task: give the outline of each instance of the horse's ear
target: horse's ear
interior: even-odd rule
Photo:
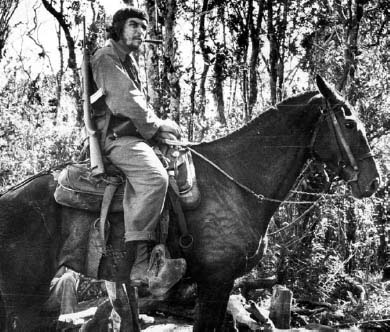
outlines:
[[[322,95],[327,99],[333,100],[337,98],[333,89],[320,75],[317,75],[316,78],[316,82],[319,90]]]

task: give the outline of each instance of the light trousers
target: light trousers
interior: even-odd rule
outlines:
[[[50,296],[46,303],[46,308],[49,310],[56,310],[60,307],[60,314],[68,314],[76,312],[78,302],[77,299],[77,286],[78,274],[70,270],[59,277],[55,277],[52,281],[50,287]]]
[[[125,136],[113,140],[108,137],[105,147],[105,154],[110,161],[123,172],[126,177],[125,189],[123,201],[125,233],[125,241],[156,241],[156,227],[162,211],[168,186],[168,176],[167,172],[149,144],[143,138]]]

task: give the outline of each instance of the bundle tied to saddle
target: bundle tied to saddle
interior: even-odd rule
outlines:
[[[106,175],[94,176],[88,164],[70,164],[58,175],[58,184],[54,195],[55,199],[59,204],[76,209],[94,212],[100,212],[100,217],[88,226],[89,230],[87,256],[83,270],[86,275],[93,278],[99,278],[99,267],[102,257],[106,252],[106,245],[110,230],[109,213],[123,213],[124,178],[120,171],[112,165],[108,165]],[[178,141],[166,140],[162,139],[154,148],[155,152],[160,159],[169,174],[169,182],[168,197],[174,211],[178,217],[179,227],[183,236],[183,242],[184,246],[188,245],[189,238],[183,211],[196,208],[200,202],[200,193],[196,181],[196,175],[190,151]],[[169,218],[161,218],[160,225],[160,242],[165,242],[167,235]]]

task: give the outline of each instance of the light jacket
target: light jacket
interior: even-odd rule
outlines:
[[[107,119],[106,112],[111,112],[111,119],[108,128],[108,135],[112,134],[116,128],[120,128],[124,123],[126,128],[124,132],[119,133],[120,136],[141,136],[145,139],[150,139],[156,133],[162,122],[156,115],[153,110],[148,104],[145,95],[142,90],[130,76],[126,67],[126,61],[132,61],[133,68],[138,76],[138,68],[133,58],[125,59],[129,56],[126,50],[119,44],[110,38],[105,46],[97,50],[91,58],[91,65],[93,78],[98,88],[98,95],[103,97],[93,105],[94,113],[98,129],[102,130]]]

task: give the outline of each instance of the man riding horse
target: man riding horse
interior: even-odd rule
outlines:
[[[168,177],[167,172],[153,150],[151,142],[164,133],[171,133],[178,139],[180,135],[180,127],[173,121],[159,119],[148,104],[146,95],[139,77],[138,66],[132,54],[139,50],[145,38],[148,22],[148,16],[145,11],[133,7],[117,10],[114,16],[112,24],[108,31],[109,38],[105,46],[97,50],[91,58],[91,66],[94,81],[96,85],[98,98],[102,97],[103,102],[99,102],[95,104],[93,111],[97,127],[101,134],[101,148],[107,159],[123,173],[126,178],[123,202],[125,233],[124,237],[127,251],[128,263],[132,266],[130,277],[132,283],[136,285],[148,283],[147,274],[151,245],[156,239],[155,230],[163,208],[168,185]]]

